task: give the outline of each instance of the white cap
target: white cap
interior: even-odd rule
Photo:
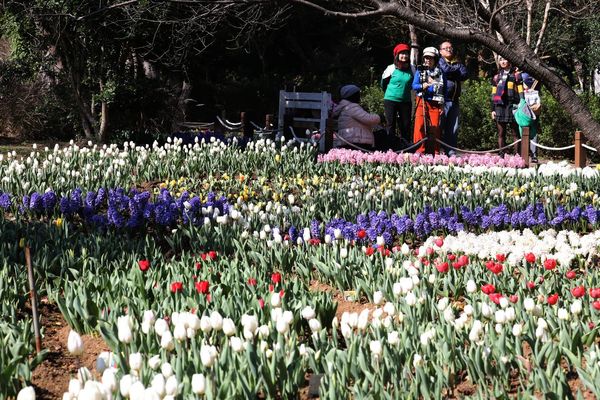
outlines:
[[[428,47],[423,50],[423,56],[425,56],[438,57],[439,55],[437,48],[433,47]]]

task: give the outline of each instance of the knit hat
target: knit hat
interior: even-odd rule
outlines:
[[[521,77],[523,81],[527,87],[532,87],[534,83],[534,79],[532,76],[525,72],[524,71],[521,75]]]
[[[423,56],[427,56],[436,57],[436,59],[439,55],[437,48],[433,47],[428,47],[423,50]]]
[[[403,52],[410,51],[410,46],[406,44],[402,43],[398,44],[397,44],[394,49],[393,52],[394,57],[396,57],[399,53]]]
[[[350,84],[351,85],[346,85],[341,88],[340,91],[340,95],[342,99],[346,99],[359,92],[360,92],[360,88],[356,85]]]

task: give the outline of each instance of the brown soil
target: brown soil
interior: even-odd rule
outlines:
[[[347,300],[344,294],[331,286],[315,281],[311,281],[309,290],[314,291],[330,292],[337,304],[336,316],[339,320],[344,312],[355,313],[359,313],[366,309],[372,311],[378,307],[364,299],[360,299],[357,301],[353,301]]]
[[[44,330],[44,337],[42,341],[42,347],[49,350],[46,360],[33,371],[32,384],[36,391],[36,399],[61,399],[64,392],[68,390],[69,380],[76,375],[78,367],[86,367],[95,375],[96,358],[98,354],[109,349],[100,337],[89,335],[82,335],[84,346],[84,354],[80,357],[74,357],[67,351],[67,340],[70,329],[56,305],[48,303],[47,299],[43,299],[39,307],[40,317],[40,324]]]

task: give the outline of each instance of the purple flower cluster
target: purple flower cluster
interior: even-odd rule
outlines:
[[[560,205],[552,216],[548,216],[551,212],[545,209],[541,203],[526,206],[523,210],[510,211],[504,203],[486,211],[482,206],[472,209],[463,206],[457,213],[451,206],[435,210],[429,206],[412,218],[407,215],[389,214],[382,211],[378,213],[374,211],[358,215],[355,222],[338,218],[325,223],[323,235],[329,235],[333,238],[337,234],[348,240],[359,240],[358,231],[365,230],[368,241],[373,242],[381,235],[384,239],[386,244],[392,244],[395,236],[399,235],[412,234],[422,238],[430,235],[435,232],[443,231],[453,233],[467,229],[502,229],[545,228],[550,227],[561,228],[568,224],[575,224],[579,223],[597,225],[600,215],[600,210],[590,205],[583,207],[578,206],[569,211]],[[321,224],[316,220],[312,220],[310,229],[312,237],[321,239]]]
[[[35,217],[48,216],[60,213],[62,217],[69,218],[79,217],[83,222],[99,227],[109,227],[134,229],[143,227],[147,225],[155,225],[165,227],[173,227],[180,223],[186,224],[203,225],[205,217],[227,214],[230,206],[225,197],[217,198],[214,193],[208,193],[207,202],[203,203],[197,196],[192,196],[186,191],[177,199],[166,189],[162,189],[154,201],[152,201],[150,192],[133,189],[128,192],[124,188],[109,189],[101,188],[97,191],[89,191],[84,195],[82,190],[78,188],[67,196],[62,196],[59,200],[57,195],[51,191],[42,194],[35,192],[30,195],[23,196],[22,203],[18,208],[20,213]],[[0,207],[7,210],[13,205],[9,194],[0,192]]]

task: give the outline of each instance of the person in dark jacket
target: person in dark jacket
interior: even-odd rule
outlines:
[[[506,137],[509,130],[513,141],[517,140],[519,130],[513,113],[523,96],[523,88],[521,74],[512,66],[510,62],[502,57],[499,57],[498,62],[499,68],[498,73],[492,78],[492,90],[491,95],[492,111],[491,116],[496,122],[498,133],[498,147],[503,148],[506,143]],[[514,154],[519,154],[519,147],[517,143],[514,147]]]
[[[461,92],[461,83],[467,79],[468,72],[466,66],[460,62],[456,56],[451,42],[445,41],[440,46],[440,57],[438,65],[445,77],[447,88],[444,105],[444,119],[442,140],[450,146],[457,147],[457,138],[459,126],[460,111],[459,100]],[[445,150],[447,155],[452,155],[456,152],[448,147]]]

